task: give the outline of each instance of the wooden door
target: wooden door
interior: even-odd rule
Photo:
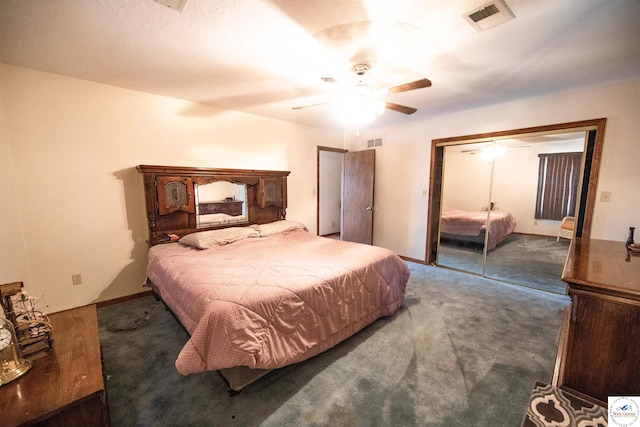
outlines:
[[[342,240],[368,244],[372,244],[373,223],[375,156],[375,150],[364,150],[366,151],[348,152],[344,154],[344,170],[342,204],[341,236]]]

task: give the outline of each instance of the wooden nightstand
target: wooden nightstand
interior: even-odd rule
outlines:
[[[31,370],[18,379],[0,387],[0,412],[2,425],[31,425],[39,423],[49,426],[109,426],[109,416],[102,371],[96,307],[91,305],[48,315],[53,327],[53,351],[36,354]]]

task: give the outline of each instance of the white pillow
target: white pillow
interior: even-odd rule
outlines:
[[[261,224],[254,226],[259,232],[261,237],[264,237],[279,233],[282,233],[298,229],[303,229],[308,231],[307,227],[303,224],[299,222],[291,220],[281,220],[265,224]]]
[[[181,243],[201,249],[208,249],[217,246],[228,244],[238,240],[253,237],[260,237],[259,232],[253,228],[249,227],[231,227],[227,228],[198,232],[189,234],[183,237],[179,240]]]

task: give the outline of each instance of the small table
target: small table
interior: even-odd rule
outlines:
[[[0,387],[0,422],[4,425],[31,425],[42,422],[51,426],[109,426],[109,419],[105,388],[103,378],[98,329],[97,314],[95,304],[48,315],[53,327],[53,350],[49,352],[34,354],[33,367],[20,378]]]

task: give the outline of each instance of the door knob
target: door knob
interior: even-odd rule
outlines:
[[[367,211],[371,211],[373,208],[370,206],[369,205],[366,209]]]

